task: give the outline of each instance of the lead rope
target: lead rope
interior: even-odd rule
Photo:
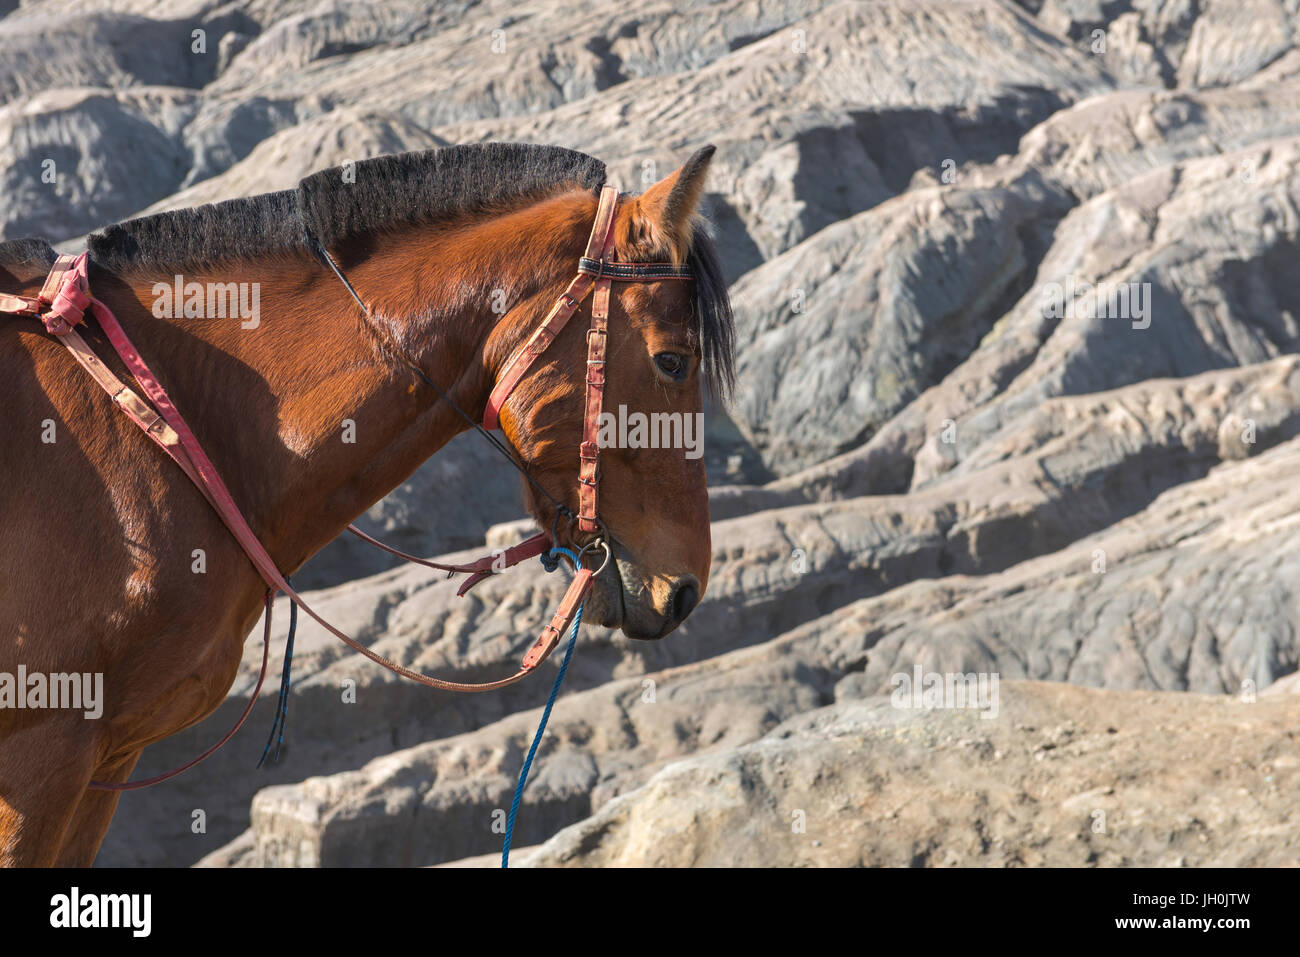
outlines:
[[[297,604],[290,600],[290,618],[283,663],[279,696],[272,728],[261,756],[257,763],[256,768],[260,769],[266,759],[273,739],[275,741],[275,750],[272,760],[272,764],[278,764],[287,718],[291,668],[297,622]],[[290,576],[286,576],[285,581],[292,585]],[[279,734],[277,738],[277,727]]]
[[[543,736],[554,704],[566,674],[574,648],[586,601],[577,610],[570,633],[569,641],[556,678],[546,704],[538,727],[520,773],[514,792],[504,835],[501,867],[506,870],[509,866],[509,858],[514,826],[523,791],[526,785],[531,766]],[[542,562],[548,572],[553,571],[558,564],[558,553],[562,553],[570,559],[576,571],[580,560],[578,555],[568,548],[554,547],[547,553],[543,553]]]

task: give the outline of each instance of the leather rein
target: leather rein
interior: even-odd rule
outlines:
[[[579,549],[576,573],[556,612],[511,677],[478,684],[449,681],[413,671],[376,653],[327,622],[306,603],[281,572],[249,526],[209,457],[108,306],[90,294],[87,254],[58,256],[37,297],[0,294],[0,312],[37,318],[137,426],[179,466],[209,502],[267,584],[263,658],[257,685],[239,721],[220,741],[184,766],[147,780],[117,784],[91,781],[91,789],[132,790],[161,782],[199,763],[229,740],[249,716],[266,674],[272,600],[280,591],[332,635],[363,656],[397,674],[438,690],[469,693],[497,690],[520,681],[548,658],[613,554],[597,509],[600,471],[599,420],[603,406],[607,331],[612,283],[693,279],[690,268],[661,263],[615,262],[614,222],[619,192],[615,186],[602,187],[594,224],[576,275],[526,342],[511,356],[488,399],[480,427],[413,363],[402,357],[413,370],[496,445],[524,475],[558,507],[551,535],[542,532],[504,551],[466,564],[441,564],[391,548],[349,524],[348,529],[367,542],[405,560],[436,569],[469,575],[457,591],[459,597],[490,575],[532,557],[543,556],[557,544],[559,518],[566,517],[583,533],[597,536]],[[594,292],[588,337],[577,515],[544,490],[490,433],[498,427],[500,412],[522,379],[559,335],[586,298]],[[85,321],[86,311],[93,315],[149,402],[123,383],[96,355],[75,328]],[[322,245],[315,247],[369,319],[373,314]],[[604,559],[596,570],[584,566],[582,557],[603,548]]]

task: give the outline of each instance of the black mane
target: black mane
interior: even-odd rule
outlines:
[[[363,232],[460,218],[493,207],[516,203],[576,186],[597,193],[605,180],[605,164],[589,156],[563,148],[522,144],[486,143],[382,156],[345,167],[333,167],[302,179],[296,189],[162,213],[106,227],[89,236],[90,255],[97,265],[121,273],[160,268],[204,268],[226,261],[304,250],[313,236],[327,247]]]
[[[597,194],[607,178],[604,163],[586,154],[558,147],[502,143],[484,143],[384,156],[322,171],[302,179],[297,188],[152,215],[108,226],[89,235],[88,246],[94,265],[120,274],[212,268],[225,261],[309,252],[313,237],[329,248],[357,234],[414,224],[453,221],[496,208],[506,208],[577,187]],[[697,228],[688,262],[696,272],[694,301],[700,330],[705,376],[714,394],[726,394],[733,380],[734,321],[712,239],[705,230]],[[43,240],[0,241],[0,263],[52,263],[53,251]]]
[[[48,270],[57,259],[57,252],[46,240],[38,238],[23,238],[10,241],[0,241],[0,267],[11,266],[43,267]]]

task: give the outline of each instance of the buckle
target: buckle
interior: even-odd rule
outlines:
[[[0,294],[0,312],[15,315],[22,315],[39,316],[40,311],[47,304],[35,297],[20,296],[16,295]]]

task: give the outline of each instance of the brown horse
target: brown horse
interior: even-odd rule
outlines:
[[[498,373],[571,278],[592,224],[605,166],[582,154],[551,147],[487,144],[380,158],[315,174],[293,190],[136,220],[108,228],[90,238],[92,292],[112,309],[213,460],[250,525],[283,573],[291,573],[467,425],[413,373],[411,362],[471,414],[481,413]],[[144,748],[201,720],[219,705],[234,681],[243,646],[262,609],[265,583],[193,484],[113,404],[37,321],[0,316],[0,469],[0,674],[102,673],[102,717],[89,721],[80,710],[0,708],[0,862],[9,865],[90,865],[116,808],[117,793],[86,789],[89,781],[125,782]],[[702,409],[702,382],[725,390],[731,377],[732,318],[715,253],[696,213],[712,147],[639,196],[619,198],[614,229],[618,259],[690,264],[696,280],[615,286],[611,308],[605,408],[692,414]],[[596,581],[585,617],[643,640],[664,637],[690,612],[707,585],[711,552],[704,466],[679,450],[605,448],[599,502],[616,560]],[[501,428],[534,480],[574,510],[591,297],[515,392],[501,415]],[[198,308],[158,308],[179,275],[184,284],[244,284],[260,313],[213,319]],[[39,288],[54,254],[44,242],[0,243],[0,292],[31,294]],[[368,318],[306,241],[318,238],[373,310]],[[525,503],[542,528],[551,529],[555,509],[525,485]],[[91,322],[85,337],[121,379],[131,379]],[[195,549],[205,550],[206,574],[194,574]]]

